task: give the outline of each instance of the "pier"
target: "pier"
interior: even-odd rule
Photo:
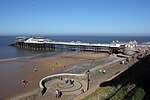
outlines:
[[[146,44],[148,45],[139,44],[134,40],[135,41],[123,42],[119,42],[118,40],[114,41],[109,44],[99,43],[83,43],[79,41],[63,42],[61,42],[53,41],[47,38],[39,37],[17,37],[15,41],[16,42],[10,45],[15,47],[24,49],[34,51],[76,51],[74,52],[83,51],[101,52],[105,52],[110,54],[115,53],[115,54],[120,53],[122,53],[128,55],[133,55],[140,52],[145,52],[149,50],[150,50],[150,45]]]
[[[117,43],[115,42],[116,43],[105,44],[97,43],[99,44],[92,43],[94,44],[87,43],[83,43],[79,41],[75,42],[74,41],[68,42],[61,42],[51,41],[50,39],[46,38],[36,38],[30,37],[32,38],[24,37],[17,37],[15,43],[11,44],[11,46],[14,46],[19,48],[23,48],[23,49],[39,51],[39,50],[48,51],[86,51],[103,52],[115,52],[119,50],[124,49],[125,45],[124,43]]]

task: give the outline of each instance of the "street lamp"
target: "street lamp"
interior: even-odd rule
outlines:
[[[133,61],[133,65],[134,63],[134,59],[135,61],[134,54],[132,57]]]
[[[86,73],[87,73],[87,90],[89,90],[89,80],[90,82],[89,75],[90,71],[88,69]]]

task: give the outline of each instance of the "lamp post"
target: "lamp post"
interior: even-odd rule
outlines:
[[[89,80],[90,82],[89,75],[90,71],[88,69],[86,73],[87,73],[87,90],[89,90]]]
[[[134,63],[134,59],[135,61],[134,54],[132,57],[133,61],[133,65]]]

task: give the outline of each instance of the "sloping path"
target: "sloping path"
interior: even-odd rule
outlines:
[[[129,63],[125,65],[118,63],[112,66],[108,66],[104,67],[107,71],[106,74],[98,74],[100,75],[96,74],[92,75],[91,77],[91,81],[90,86],[91,84],[91,89],[88,91],[87,91],[84,93],[74,98],[73,100],[81,100],[85,97],[89,95],[99,88],[99,86],[102,82],[111,80],[112,79],[116,77],[120,74],[122,73],[130,67],[139,60],[135,59],[134,62],[133,64],[133,58]]]

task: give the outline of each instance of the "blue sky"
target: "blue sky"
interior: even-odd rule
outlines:
[[[144,36],[149,35],[150,37],[150,0],[0,0],[0,35],[22,35],[20,34],[28,35],[32,35],[30,34],[37,35],[37,34],[44,35],[133,35]]]

